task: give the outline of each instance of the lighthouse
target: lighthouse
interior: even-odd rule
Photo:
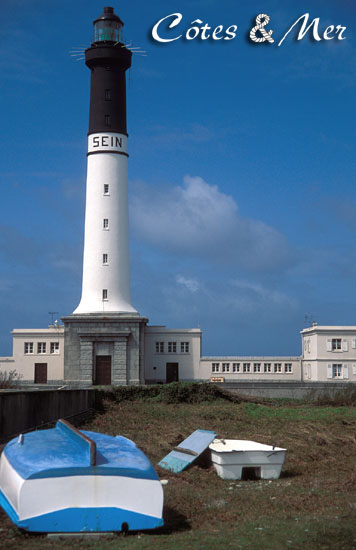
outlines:
[[[81,301],[73,314],[81,314],[109,312],[137,312],[131,304],[130,289],[129,257],[128,186],[128,161],[126,113],[126,84],[125,71],[131,67],[131,51],[125,47],[122,33],[123,23],[111,7],[105,7],[103,14],[94,21],[94,42],[85,52],[85,62],[91,72],[90,104],[88,142],[84,248],[83,265],[82,292]]]
[[[126,120],[126,71],[130,68],[132,53],[123,42],[123,23],[112,7],[105,7],[103,13],[94,22],[94,39],[90,47],[85,50],[85,62],[91,73],[88,144],[82,292],[80,303],[70,316],[63,318],[65,328],[64,369],[65,380],[70,384],[88,385],[95,384],[136,384],[144,382],[144,330],[148,320],[140,316],[131,303],[129,261],[128,184],[128,138]]]

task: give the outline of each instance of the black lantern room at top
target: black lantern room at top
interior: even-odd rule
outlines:
[[[94,21],[94,43],[106,42],[123,43],[123,27],[124,23],[122,21],[114,12],[113,7],[104,7],[104,13]]]

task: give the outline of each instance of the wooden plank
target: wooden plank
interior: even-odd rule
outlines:
[[[206,450],[210,443],[215,439],[216,435],[215,431],[200,430],[198,429],[189,436],[176,447],[157,464],[162,468],[168,470],[174,473],[178,473],[182,471]]]

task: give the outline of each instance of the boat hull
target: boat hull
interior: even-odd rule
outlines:
[[[245,469],[254,470],[255,477],[263,479],[278,479],[280,475],[285,458],[286,449],[279,448],[250,441],[242,440],[215,440],[209,447],[211,451],[211,457],[215,471],[221,479],[233,480],[242,479]]]
[[[0,504],[10,518],[18,527],[31,532],[104,532],[153,529],[163,525],[162,511],[163,507],[163,488],[157,475],[147,457],[129,440],[120,436],[114,437],[92,432],[79,432],[74,428],[62,425],[60,420],[55,429],[27,434],[9,442],[0,458]],[[89,452],[89,443],[93,452]]]
[[[21,520],[13,507],[2,492],[0,490],[0,504],[15,525],[19,528],[31,532],[42,532],[46,533],[67,532],[106,532],[136,530],[154,529],[163,525],[163,519],[133,512],[128,510],[110,507],[86,508],[69,508]]]

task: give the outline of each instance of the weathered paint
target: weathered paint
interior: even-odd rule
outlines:
[[[214,431],[200,430],[198,429],[182,442],[172,451],[157,464],[162,468],[173,472],[174,473],[178,473],[182,471],[201,455],[208,447],[211,442],[215,438],[216,434]]]

